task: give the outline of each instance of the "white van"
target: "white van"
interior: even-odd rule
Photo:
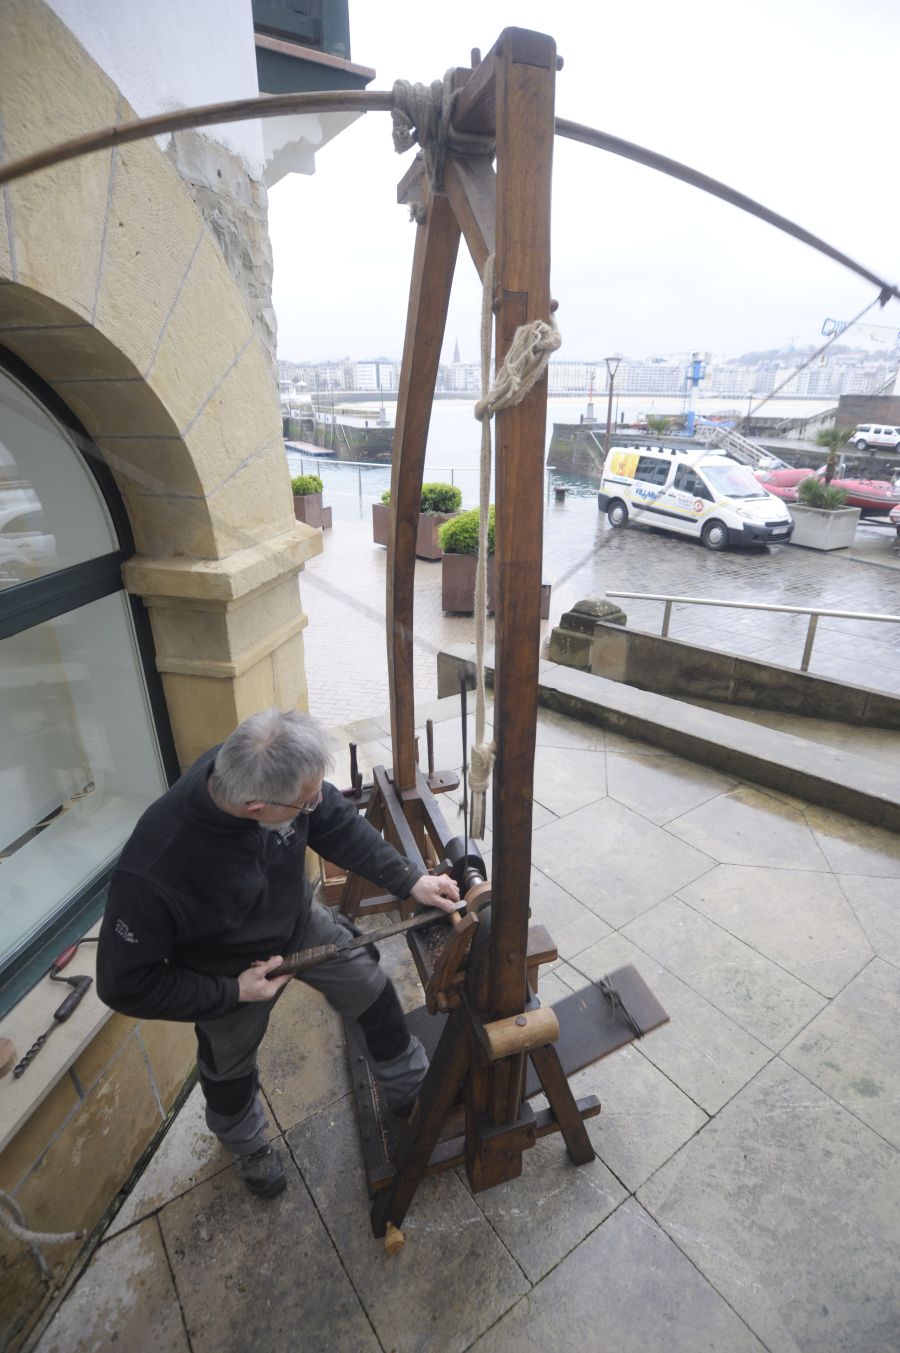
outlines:
[[[748,468],[723,455],[702,448],[680,449],[657,447],[628,448],[612,446],[605,462],[598,499],[599,510],[606,512],[610,526],[619,527],[633,521],[700,538],[707,548],[718,551],[737,544],[763,545],[774,541],[789,542],[795,526],[785,503],[768,493]]]

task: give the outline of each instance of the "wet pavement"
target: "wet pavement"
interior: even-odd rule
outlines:
[[[558,945],[559,959],[541,978],[541,1000],[553,1002],[632,962],[671,1015],[669,1024],[573,1077],[575,1095],[598,1094],[604,1110],[588,1124],[597,1159],[575,1168],[555,1135],[526,1152],[522,1179],[474,1196],[461,1169],[424,1180],[404,1225],[407,1245],[392,1259],[371,1235],[354,1105],[339,1023],[317,996],[295,982],[275,1012],[260,1063],[271,1128],[288,1162],[288,1190],[273,1202],[250,1197],[203,1121],[199,1090],[194,1090],[37,1346],[40,1353],[119,1349],[208,1353],[325,1348],[356,1353],[512,1353],[608,1347],[629,1353],[897,1353],[900,1329],[900,838],[881,829],[550,712],[540,711],[535,771],[531,909]],[[591,501],[548,512],[546,566],[555,583],[550,622],[580,596],[613,587],[847,606],[900,614],[900,572],[889,566],[783,548],[766,555],[711,555],[692,544],[642,530],[608,534]],[[362,767],[391,762],[383,631],[384,552],[371,544],[366,524],[339,522],[302,578],[311,708],[359,741]],[[438,766],[459,766],[461,743],[454,700],[432,704],[435,648],[471,638],[471,620],[441,615],[439,565],[417,565],[417,718],[433,715]],[[851,636],[848,661],[859,681],[895,663],[900,635],[881,625]],[[399,936],[381,948],[407,1009],[422,1002],[411,960]],[[710,611],[710,636],[758,647],[761,636]],[[764,621],[771,646],[784,643],[781,617]],[[442,800],[449,821],[456,821],[459,794]],[[780,714],[778,725],[802,734],[802,723]],[[834,724],[824,733],[836,746],[844,733]],[[645,603],[649,628],[661,609]]]
[[[552,582],[550,619],[541,625],[544,641],[561,614],[582,598],[620,590],[900,615],[900,562],[895,531],[862,524],[853,550],[824,553],[787,545],[715,554],[695,541],[639,526],[613,531],[597,510],[595,498],[568,497],[564,503],[547,502],[545,516],[544,577]],[[301,577],[301,597],[311,622],[305,636],[311,711],[331,723],[382,712],[389,704],[384,622],[386,551],[372,542],[369,520],[340,519],[325,535],[324,553],[308,563]],[[670,627],[671,637],[799,668],[808,624],[807,617],[706,607],[675,606]],[[900,694],[900,623],[823,619],[819,623],[810,670],[817,674]],[[473,641],[472,618],[444,615],[440,605],[441,563],[416,562],[414,671],[417,699],[435,696],[435,653],[447,644]],[[661,602],[620,601],[633,627],[660,633],[663,608]]]

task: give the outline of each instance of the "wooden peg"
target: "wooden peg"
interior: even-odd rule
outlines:
[[[405,1237],[402,1231],[392,1223],[388,1221],[384,1241],[384,1248],[389,1257],[399,1253],[405,1244]]]
[[[484,1025],[481,1032],[486,1055],[490,1061],[495,1061],[553,1043],[559,1039],[559,1024],[553,1008],[548,1006]]]

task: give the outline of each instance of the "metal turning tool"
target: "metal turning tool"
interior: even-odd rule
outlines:
[[[16,1080],[21,1077],[38,1054],[55,1028],[69,1019],[93,983],[93,979],[85,975],[66,978],[59,976],[60,971],[69,964],[79,947],[77,943],[69,946],[55,959],[49,970],[48,975],[51,980],[65,983],[74,988],[53,1013],[53,1022],[45,1032],[38,1037],[13,1070],[13,1076]]]
[[[279,966],[265,974],[269,978],[290,974],[295,975],[352,951],[404,932],[431,924],[441,919],[449,921],[451,914],[439,908],[430,908],[398,923],[356,936],[349,936],[346,943],[317,946],[287,955]],[[438,866],[432,873],[449,872]],[[460,902],[460,909],[465,905]]]

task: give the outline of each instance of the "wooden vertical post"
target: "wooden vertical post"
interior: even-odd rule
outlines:
[[[498,413],[496,420],[496,542],[497,594],[495,641],[496,663],[494,729],[498,748],[493,783],[494,836],[493,855],[494,900],[491,933],[490,982],[492,1015],[497,1019],[521,1012],[525,1000],[528,903],[530,888],[533,768],[537,706],[543,518],[542,484],[546,422],[546,381],[543,377],[520,404]],[[498,368],[519,325],[550,316],[550,223],[556,48],[551,37],[510,28],[498,42],[495,93],[497,152],[496,302],[498,306],[496,350]],[[497,1086],[492,1096],[494,1103],[509,1102]],[[510,1067],[500,1067],[493,1074],[509,1075]]]

